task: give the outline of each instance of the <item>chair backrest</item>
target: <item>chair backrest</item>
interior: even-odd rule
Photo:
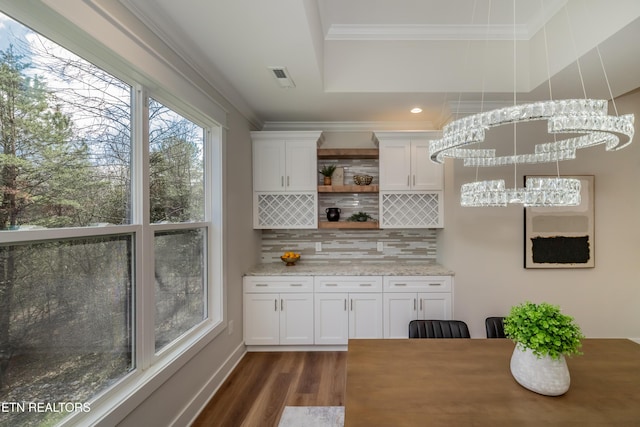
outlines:
[[[506,338],[504,330],[504,317],[487,317],[485,321],[486,331],[487,338]]]
[[[470,334],[466,323],[458,320],[412,320],[409,324],[409,338],[470,338]]]

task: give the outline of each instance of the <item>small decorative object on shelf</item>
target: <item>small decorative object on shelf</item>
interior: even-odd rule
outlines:
[[[354,182],[358,185],[370,185],[373,179],[373,177],[369,175],[354,175],[353,180],[354,178]]]
[[[339,221],[340,217],[341,209],[339,208],[334,207],[330,208],[326,208],[325,211],[327,215],[327,220],[332,222]]]
[[[332,185],[344,186],[344,174],[345,168],[343,167],[336,167],[335,171],[332,175],[331,177]]]
[[[331,177],[336,169],[336,165],[335,165],[329,164],[331,165],[327,165],[323,166],[321,170],[318,172],[324,176],[324,185],[331,185]]]
[[[577,355],[582,354],[579,350],[583,336],[580,327],[575,323],[573,318],[561,313],[559,307],[546,303],[535,304],[531,302],[526,302],[512,308],[509,315],[504,319],[504,330],[507,337],[513,340],[516,344],[510,363],[511,373],[518,383],[528,389],[537,393],[550,396],[556,396],[564,394],[569,389],[570,381],[570,376],[564,356]]]
[[[286,266],[294,266],[296,262],[300,259],[300,254],[295,252],[287,251],[280,257],[282,261],[286,263]]]
[[[350,216],[347,220],[348,221],[367,222],[370,218],[370,220],[374,220],[375,219],[368,214],[364,212],[359,212]]]

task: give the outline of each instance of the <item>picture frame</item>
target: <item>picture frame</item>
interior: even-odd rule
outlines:
[[[563,178],[573,178],[580,179],[581,185],[581,202],[578,206],[556,207],[525,207],[524,212],[524,268],[530,269],[569,268],[595,268],[594,181],[594,175],[581,175],[579,176],[563,176]]]

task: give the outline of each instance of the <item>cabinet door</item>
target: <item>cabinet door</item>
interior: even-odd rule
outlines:
[[[419,318],[424,319],[430,319],[447,320],[451,319],[452,305],[451,293],[441,293],[436,292],[432,293],[418,293],[419,305]]]
[[[313,294],[307,293],[294,293],[290,294],[280,294],[280,345],[290,345],[313,344],[313,335],[314,331],[313,324]]]
[[[411,146],[411,186],[413,190],[443,190],[443,168],[441,164],[434,163],[430,160],[429,145],[429,141],[412,141]]]
[[[281,140],[263,140],[253,143],[253,187],[254,191],[285,191],[286,178],[285,167],[285,143]]]
[[[246,293],[244,296],[244,334],[245,344],[250,345],[279,345],[279,298],[278,294],[270,294],[266,293],[262,294]]]
[[[315,144],[308,141],[287,141],[286,146],[286,170],[285,183],[287,191],[317,191],[317,178],[318,174],[317,167],[317,149]]]
[[[411,161],[411,147],[409,141],[395,140],[390,140],[386,141],[380,141],[379,150],[380,190],[410,190]]]
[[[347,344],[349,336],[349,332],[348,323],[349,319],[348,314],[348,293],[315,293],[315,322],[314,326],[315,332],[315,344]]]
[[[383,327],[384,338],[408,338],[408,327],[410,321],[418,318],[417,303],[417,293],[385,293],[383,299],[384,305],[383,309],[384,329]]]
[[[382,303],[382,294],[371,294],[363,293],[361,294],[349,294],[349,303],[350,307],[349,316],[349,338],[383,338]]]

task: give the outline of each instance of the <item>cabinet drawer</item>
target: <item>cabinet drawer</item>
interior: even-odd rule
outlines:
[[[313,276],[245,276],[243,279],[244,292],[259,293],[264,293],[309,292],[313,292]]]
[[[384,292],[451,292],[452,285],[451,276],[384,276]]]
[[[314,282],[314,286],[315,292],[382,292],[382,277],[378,276],[316,276]]]

